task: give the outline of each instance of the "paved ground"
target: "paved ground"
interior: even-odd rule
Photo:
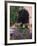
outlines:
[[[15,31],[11,32],[10,35],[10,39],[13,39],[11,40],[16,39],[31,39],[32,38],[32,34],[27,31],[25,32],[20,32],[20,31],[15,29]]]

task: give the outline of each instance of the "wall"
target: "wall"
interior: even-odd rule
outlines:
[[[6,16],[4,15],[5,14],[5,11],[4,10],[6,9],[4,8],[4,0],[0,0],[0,46],[4,46],[4,33],[5,33],[4,29],[5,27],[4,26],[6,24],[4,23],[5,18],[4,18]],[[36,44],[24,44],[24,45],[8,45],[8,46],[37,46],[37,41],[36,41]],[[37,3],[37,0],[23,0],[23,1],[30,1],[31,2],[31,1],[35,1]],[[37,16],[36,16],[36,26],[37,26]],[[37,10],[37,6],[36,6],[36,10]],[[37,35],[37,31],[36,31],[36,35]],[[37,36],[36,36],[36,40],[37,40]],[[20,0],[21,1],[21,0]],[[37,29],[36,30],[37,30]]]

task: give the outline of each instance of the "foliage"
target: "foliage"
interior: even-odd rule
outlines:
[[[19,7],[15,6],[10,6],[10,21],[14,24],[16,22],[17,18],[17,12],[19,11]]]

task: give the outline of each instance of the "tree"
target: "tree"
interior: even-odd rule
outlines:
[[[19,11],[18,15],[19,13],[18,17],[18,21],[16,22],[20,23],[21,22],[23,24],[29,23],[29,14],[27,10],[23,9],[20,11]]]
[[[16,22],[17,18],[17,13],[15,13],[19,11],[19,5],[18,7],[16,6],[10,6],[10,25],[12,25]]]

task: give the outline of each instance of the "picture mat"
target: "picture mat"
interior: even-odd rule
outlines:
[[[19,43],[30,42],[34,42],[34,40],[35,36],[34,38],[35,34],[34,31],[35,33],[35,25],[34,27],[35,23],[34,24],[35,17],[35,12],[34,14],[35,9],[34,11],[35,7],[34,9],[34,4],[25,4],[13,3],[8,3],[7,6],[7,43]],[[32,39],[28,39],[18,40],[10,40],[10,6],[32,6]]]

